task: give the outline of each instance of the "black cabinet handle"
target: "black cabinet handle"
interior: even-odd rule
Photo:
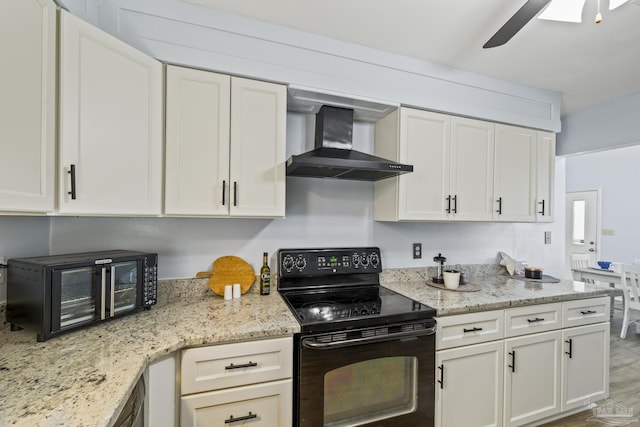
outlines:
[[[565,343],[569,344],[569,351],[564,353],[568,355],[571,360],[572,356],[572,340],[571,338],[567,340],[566,339]]]
[[[453,211],[454,214],[457,213],[457,195],[454,195],[453,200],[454,204]]]
[[[586,311],[581,311],[580,313],[583,315],[596,314],[597,312],[592,310],[588,310]]]
[[[259,416],[256,414],[254,414],[250,411],[248,415],[240,417],[234,418],[233,414],[227,419],[225,420],[225,424],[228,424],[247,420],[256,418]]]
[[[539,322],[546,320],[543,318],[539,318],[537,317],[533,319],[528,319],[526,320],[530,323],[534,323]]]
[[[237,206],[237,181],[234,181],[234,188],[233,192],[234,198],[233,205],[236,206]]]
[[[440,389],[443,389],[444,385],[444,367],[442,363],[438,368],[440,371],[440,379],[437,381],[440,385]]]
[[[226,180],[223,180],[222,191],[222,205],[224,206],[226,202],[225,197],[226,184]]]
[[[72,200],[76,200],[76,176],[75,165],[71,163],[70,167],[70,171],[69,169],[68,174],[70,174],[70,184],[71,190],[67,193],[72,196],[71,197]]]
[[[502,213],[502,197],[499,197],[496,201],[498,204],[498,209],[496,211],[500,216]]]
[[[516,353],[514,349],[513,351],[508,353],[512,358],[512,364],[507,367],[511,368],[511,372],[513,373],[515,372],[516,360]]]
[[[537,212],[543,216],[545,215],[545,201],[544,199],[540,202],[537,203],[541,204],[541,211],[539,212]]]
[[[484,329],[482,328],[474,327],[470,329],[464,328],[463,331],[465,333],[481,331]]]
[[[225,367],[226,370],[238,369],[250,367],[256,367],[258,364],[254,362],[249,361],[248,363],[244,364],[234,365],[232,362],[230,365],[226,366]]]
[[[446,211],[447,213],[451,213],[451,195],[448,195],[446,198],[447,202],[447,206]]]

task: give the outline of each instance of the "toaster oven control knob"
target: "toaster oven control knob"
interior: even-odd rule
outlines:
[[[371,265],[375,268],[377,268],[379,264],[379,258],[378,254],[374,252],[374,253],[371,254],[369,258]]]
[[[294,261],[292,257],[290,255],[286,255],[283,259],[282,264],[283,268],[287,271],[290,272],[294,265]]]

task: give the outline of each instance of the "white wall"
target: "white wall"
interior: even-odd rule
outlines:
[[[272,257],[278,248],[376,245],[381,247],[384,268],[434,266],[432,258],[440,251],[453,263],[496,263],[498,251],[504,251],[532,265],[543,267],[547,274],[559,275],[563,272],[564,225],[564,162],[560,158],[556,170],[556,222],[552,224],[464,223],[373,223],[373,184],[369,182],[326,180],[310,178],[287,178],[286,218],[273,220],[243,219],[135,218],[75,218],[55,217],[51,219],[51,252],[58,253],[119,247],[129,249],[156,251],[160,254],[159,272],[160,278],[192,277],[196,272],[209,269],[216,258],[226,255],[240,256],[257,269],[261,261],[262,251],[268,251]],[[287,154],[302,152],[312,148],[311,117],[300,114],[288,114]],[[354,127],[354,149],[371,152],[373,144],[373,128],[371,124],[357,123]],[[423,242],[424,257],[420,260],[411,259],[412,242]],[[543,245],[546,230],[552,231],[552,245]]]
[[[640,145],[566,157],[566,191],[577,191],[601,188],[601,221],[602,229],[609,229],[614,231],[614,235],[601,235],[600,257],[605,260],[630,263],[640,258],[640,248],[638,244],[640,240],[640,228],[637,221],[640,216],[640,200],[638,188],[640,187]]]
[[[5,257],[5,261],[11,258],[27,256],[34,256],[47,254],[49,250],[49,218],[45,217],[6,217],[0,216],[0,256]],[[6,286],[0,285],[0,301],[6,300]]]

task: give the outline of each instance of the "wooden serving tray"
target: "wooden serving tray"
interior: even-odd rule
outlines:
[[[241,289],[241,294],[245,294],[252,286],[256,279],[254,270],[247,262],[240,258],[235,256],[224,256],[217,259],[213,262],[212,271],[198,272],[195,277],[210,277],[209,282],[210,287],[217,295],[224,295],[224,289],[225,285],[232,285],[239,282]]]

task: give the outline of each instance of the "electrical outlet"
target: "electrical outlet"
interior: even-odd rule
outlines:
[[[412,247],[413,255],[413,259],[421,259],[422,257],[422,244],[420,243],[413,243]]]

